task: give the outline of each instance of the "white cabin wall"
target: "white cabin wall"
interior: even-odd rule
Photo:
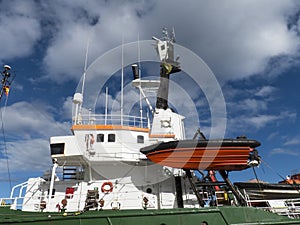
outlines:
[[[150,135],[157,134],[163,134],[161,135],[170,134],[175,134],[175,135],[174,139],[179,140],[184,139],[185,137],[184,127],[183,122],[184,117],[178,114],[173,112],[169,108],[165,110],[163,109],[156,109],[154,113],[153,121],[151,129]]]
[[[83,131],[79,130],[74,132],[79,146],[83,150],[81,150],[86,156],[89,160],[96,161],[102,159],[106,161],[105,158],[111,159],[112,158],[116,158],[113,160],[127,160],[131,161],[135,159],[137,160],[144,155],[139,152],[139,149],[149,144],[149,137],[148,132],[144,132],[123,130],[88,130]],[[108,134],[115,134],[115,142],[108,142]],[[104,142],[98,142],[97,140],[97,134],[104,134]],[[137,143],[137,136],[144,136],[144,143]],[[87,143],[87,136],[91,137],[92,134],[94,138],[93,144]]]
[[[97,180],[90,180],[89,182],[81,181],[54,181],[54,195],[49,204],[49,197],[48,192],[50,184],[50,181],[46,181],[40,178],[29,179],[23,206],[23,211],[41,211],[40,206],[41,201],[46,201],[46,207],[44,211],[50,211],[54,212],[58,211],[57,205],[62,206],[61,201],[66,198],[67,202],[66,211],[71,212],[84,210],[86,204],[87,194],[89,190],[98,190],[99,195],[96,201],[103,199],[105,202],[103,209],[112,209],[113,205],[118,204],[120,205],[120,209],[144,209],[145,207],[148,209],[156,209],[177,208],[175,184],[174,175],[159,174],[164,178],[154,183],[144,179],[144,183],[140,183],[140,177],[134,172],[134,176],[123,176],[116,179],[101,179],[98,176]],[[197,200],[191,189],[187,179],[182,179],[182,186],[184,205],[188,208],[198,206]],[[106,182],[111,182],[113,185],[112,191],[107,193],[102,192],[101,187]],[[72,196],[66,195],[66,189],[69,187],[75,188]],[[148,200],[148,204],[146,206],[144,200],[145,196]],[[98,208],[90,209],[92,210],[99,209],[99,205]]]
[[[59,143],[65,143],[64,157],[65,156],[71,156],[78,155],[82,155],[83,153],[81,149],[82,149],[78,142],[77,143],[77,138],[74,136],[59,136],[55,137],[51,137],[50,140],[50,144]]]

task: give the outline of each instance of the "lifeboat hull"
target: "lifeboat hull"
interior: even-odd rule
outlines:
[[[147,158],[158,164],[175,168],[198,170],[243,170],[249,168],[249,157],[255,149],[253,149],[261,144],[254,140],[242,139],[244,140],[236,139],[226,139],[224,140],[203,140],[197,141],[191,140],[175,141],[167,142],[149,146],[141,149],[142,153],[146,154]]]

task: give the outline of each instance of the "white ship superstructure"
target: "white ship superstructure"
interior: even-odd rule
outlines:
[[[73,211],[111,209],[158,209],[183,207],[198,207],[199,205],[195,196],[192,192],[188,179],[185,178],[184,171],[161,166],[150,162],[139,150],[143,147],[163,141],[180,140],[185,138],[185,134],[183,121],[184,117],[172,111],[167,105],[168,91],[168,78],[163,77],[159,80],[142,80],[137,72],[131,85],[143,95],[152,113],[152,119],[133,116],[108,114],[100,115],[89,112],[85,115],[82,110],[83,98],[83,93],[75,93],[73,100],[74,112],[71,130],[73,135],[69,136],[50,137],[51,156],[53,161],[53,169],[47,176],[30,179],[26,182],[15,187],[12,192],[11,197],[16,196],[16,190],[20,193],[16,198],[12,207],[21,208],[25,211],[56,211],[60,210]],[[161,70],[168,70],[167,75],[180,71],[178,62],[174,60],[174,52],[173,39],[167,36],[162,40],[154,38],[156,42],[155,46],[159,55],[161,63]],[[144,92],[151,89],[157,91],[157,103],[154,110]],[[26,187],[25,196],[21,194]]]

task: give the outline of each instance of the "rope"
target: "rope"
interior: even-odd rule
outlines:
[[[257,181],[258,186],[260,191],[262,191],[262,190],[258,177],[254,167],[252,167],[255,177]]]
[[[7,168],[9,183],[10,187],[10,191],[12,189],[11,174],[10,175],[9,160],[7,150],[6,139],[4,127],[3,116],[3,114],[5,114],[6,107],[7,105],[8,97],[7,95],[4,107],[4,111],[2,111],[2,107],[0,108],[1,120],[1,126],[3,138],[4,149],[5,153]]]
[[[5,105],[4,103],[4,108],[3,115],[5,115],[7,103],[8,101],[8,96],[6,96]],[[1,120],[3,124],[2,116],[1,119]]]
[[[270,169],[283,180],[285,180],[285,179],[282,175],[275,171],[274,170],[268,163],[261,159],[262,162]]]
[[[283,180],[286,180],[286,178],[282,176],[277,172],[273,170],[273,169],[269,164],[264,161],[261,161],[266,164],[267,168],[268,167],[275,173]],[[300,193],[300,191],[298,187],[297,188],[298,185],[297,184],[293,182],[294,183],[286,183],[288,184],[294,188],[294,190],[295,190]]]
[[[3,138],[4,149],[5,153],[7,168],[9,183],[10,187],[10,191],[12,189],[12,185],[11,176],[9,165],[9,159],[7,150],[6,139],[4,126],[3,117],[5,113],[9,95],[7,95],[6,98],[4,106],[4,111],[2,111],[2,106],[0,109],[1,123],[1,127]],[[3,90],[4,85],[8,84],[10,87],[16,77],[16,74],[13,74],[10,82],[6,78],[5,81],[2,85],[0,95],[0,103],[1,101],[3,96],[4,88]]]

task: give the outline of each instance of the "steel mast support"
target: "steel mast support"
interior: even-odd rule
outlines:
[[[195,194],[197,198],[198,202],[201,207],[204,207],[205,203],[202,198],[197,189],[195,186],[195,185],[192,180],[192,178],[191,171],[189,170],[185,170],[186,174],[187,177],[193,190],[193,191]]]
[[[219,172],[225,182],[228,186],[229,188],[237,199],[238,203],[243,206],[247,205],[246,204],[246,201],[243,196],[239,193],[231,182],[228,177],[228,173],[225,172],[227,171],[221,170]]]

